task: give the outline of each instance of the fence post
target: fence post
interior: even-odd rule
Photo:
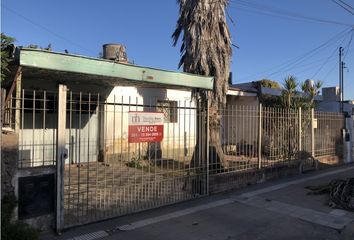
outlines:
[[[351,133],[353,124],[351,123],[352,119],[351,117],[344,115],[344,120],[343,139],[343,162],[346,163],[351,163],[352,161],[352,156],[351,150],[352,152],[351,145]]]
[[[207,97],[206,98],[206,107],[205,105],[206,111],[206,146],[206,165],[207,163],[206,170],[206,180],[207,189],[206,194],[209,195],[209,183],[210,185],[209,178],[209,166],[210,162],[209,153],[209,118],[209,110],[208,95],[206,92]]]
[[[298,112],[298,117],[299,125],[298,123],[299,128],[298,131],[299,135],[298,138],[299,136],[298,141],[298,150],[301,151],[302,151],[302,111],[301,107],[299,107]]]
[[[312,107],[311,112],[311,154],[314,158],[315,156],[315,140],[314,123],[315,115],[314,117],[315,113],[314,115],[314,110]]]
[[[1,119],[0,124],[1,130],[5,121],[5,104],[6,94],[6,90],[2,88],[0,88],[0,97],[1,113],[0,117]]]
[[[57,154],[56,158],[57,170],[56,175],[57,179],[56,192],[56,230],[59,235],[63,229],[64,219],[64,213],[63,215],[64,207],[64,183],[63,185],[64,179],[64,168],[65,160],[67,157],[67,152],[65,148],[65,141],[66,119],[66,107],[67,93],[67,89],[66,85],[59,84],[58,95],[58,113],[57,136]]]
[[[262,105],[260,102],[259,107],[259,118],[258,135],[258,169],[261,169],[262,165],[261,167],[261,156],[262,150],[261,152],[262,144],[262,114]]]

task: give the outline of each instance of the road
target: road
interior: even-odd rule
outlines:
[[[258,239],[288,239],[303,239],[354,240],[354,213],[339,209],[332,209],[327,206],[328,198],[324,195],[309,195],[306,186],[324,184],[335,178],[345,178],[354,176],[354,165],[349,165],[343,167],[333,168],[290,178],[273,181],[251,186],[243,189],[164,207],[117,218],[102,222],[83,226],[67,230],[60,236],[51,233],[43,234],[40,239],[77,240],[115,239],[134,240],[158,240],[163,239],[174,240],[194,240],[201,239],[205,240]]]

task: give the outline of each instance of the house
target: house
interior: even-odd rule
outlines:
[[[253,83],[246,83],[242,84],[230,84],[227,93],[227,104],[228,106],[241,105],[259,106],[259,101],[258,90]]]
[[[336,87],[332,87],[322,88],[322,95],[316,105],[316,109],[323,111],[334,112],[340,112],[341,108],[340,103],[340,95],[339,88],[337,85]],[[349,101],[343,101],[343,111],[347,113],[349,115],[353,115],[354,113],[354,101],[347,100]]]
[[[190,187],[192,182],[201,181],[204,175],[193,174],[200,168],[206,169],[202,154],[196,154],[196,147],[202,139],[196,135],[207,132],[199,121],[205,121],[199,110],[205,108],[199,100],[191,94],[213,89],[213,78],[135,65],[128,63],[125,54],[114,55],[123,48],[110,44],[104,48],[108,59],[104,59],[28,48],[16,48],[11,73],[2,85],[6,90],[2,91],[4,120],[3,125],[6,132],[13,132],[15,136],[12,152],[6,162],[16,162],[16,171],[6,182],[10,184],[19,200],[18,217],[40,228],[54,227],[59,231],[63,228],[121,215],[140,210],[192,198],[205,194],[205,189]],[[135,133],[131,128],[140,131]]]
[[[346,127],[343,131],[343,136],[345,143],[345,149],[347,157],[346,162],[354,162],[354,101],[352,100],[343,101],[341,108],[340,100],[340,90],[338,86],[334,87],[322,88],[322,95],[320,100],[316,102],[316,110],[320,111],[333,112],[340,112],[343,107],[343,112],[345,116],[345,121]]]

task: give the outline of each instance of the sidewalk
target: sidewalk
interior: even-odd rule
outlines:
[[[148,239],[154,240],[165,239],[181,239],[185,240],[192,239],[218,239],[223,240],[230,239],[309,239],[313,240],[320,239],[354,239],[354,213],[338,209],[332,209],[327,206],[326,195],[307,195],[308,190],[304,186],[324,184],[335,178],[345,178],[354,176],[354,165],[335,168],[326,170],[252,186],[248,188],[173,205],[118,218],[94,224],[86,225],[65,231],[61,236],[50,234],[42,235],[43,240],[52,239],[65,240],[69,239],[82,240],[109,239],[125,239],[129,240]]]

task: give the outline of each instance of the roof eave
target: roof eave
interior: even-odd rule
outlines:
[[[133,85],[136,82],[141,82],[167,85],[191,88],[196,88],[208,90],[213,90],[214,79],[213,77],[209,77],[179,72],[170,71],[146,67],[127,64],[117,63],[113,61],[82,56],[54,52],[36,49],[23,48],[19,50],[18,58],[20,66],[58,71],[69,72],[117,78],[117,84],[120,79],[131,80]]]

